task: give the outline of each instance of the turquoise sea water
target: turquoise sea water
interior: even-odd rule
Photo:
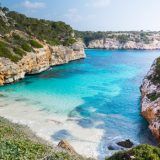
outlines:
[[[47,71],[37,75],[27,77],[23,80],[14,84],[5,86],[0,88],[0,91],[5,93],[10,98],[16,101],[23,100],[30,104],[35,104],[34,106],[50,113],[54,113],[70,117],[80,117],[77,123],[84,128],[94,128],[92,127],[103,129],[105,133],[99,145],[99,153],[106,153],[107,146],[113,143],[117,139],[130,139],[136,143],[153,143],[153,138],[147,128],[147,124],[140,114],[140,93],[139,88],[143,78],[146,74],[154,60],[154,59],[160,55],[160,51],[126,51],[120,50],[116,51],[98,50],[86,50],[87,59],[75,61],[65,65],[55,67]],[[99,121],[103,123],[95,123]]]

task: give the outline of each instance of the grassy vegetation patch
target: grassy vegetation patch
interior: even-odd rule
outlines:
[[[73,29],[68,25],[63,22],[57,22],[45,20],[41,19],[39,20],[35,18],[29,18],[22,14],[15,12],[12,11],[7,13],[7,17],[8,17],[14,20],[16,23],[14,28],[18,30],[20,30],[32,36],[34,35],[36,37],[40,40],[45,40],[48,42],[50,42],[56,44],[68,44],[68,42],[66,42],[72,38]]]
[[[27,43],[23,43],[21,46],[23,50],[27,52],[31,52],[32,51],[32,47]]]
[[[125,43],[130,40],[130,36],[128,35],[119,35],[117,38],[117,39],[121,44]]]
[[[34,36],[38,39],[41,40],[45,40],[51,44],[56,45],[73,45],[71,44],[75,42],[72,40],[73,36],[73,29],[68,25],[63,22],[59,21],[60,22],[51,21],[42,19],[30,18],[24,15],[13,11],[9,11],[9,9],[8,8],[6,13],[5,11],[6,17],[6,21],[4,21],[2,17],[0,17],[0,34],[4,35],[4,34],[8,33],[12,30],[19,30],[26,33],[30,36]],[[16,39],[21,38],[16,35],[15,38]],[[2,9],[1,7],[0,9],[4,11],[3,7]],[[7,20],[8,22],[7,24],[6,22]]]
[[[151,101],[155,101],[156,100],[160,97],[160,93],[151,93],[147,95],[147,98],[151,100]]]
[[[71,39],[67,39],[63,44],[65,46],[69,46],[76,42],[77,41],[73,38],[69,38]]]
[[[55,151],[49,146],[41,142],[41,140],[34,135],[28,128],[15,124],[12,123],[7,120],[0,117],[0,159],[7,160],[34,160],[46,158],[48,160],[85,160],[87,159],[80,157],[82,156],[71,155],[66,152],[59,151]]]
[[[17,33],[13,33],[12,37],[11,35],[10,38],[10,43],[14,44],[15,45],[20,45],[27,42],[26,39],[25,39],[18,34]]]
[[[151,80],[155,85],[160,84],[160,58],[158,58],[155,65],[156,65],[155,68],[156,66],[155,70],[155,74],[151,77]]]
[[[13,33],[13,36],[14,40],[21,41],[23,39],[20,37],[21,36],[15,33]]]
[[[17,126],[19,125],[13,125],[6,120],[1,118],[0,119],[0,159],[6,160],[10,160],[31,159],[35,160],[39,158],[43,158],[43,157],[51,152],[51,149],[48,147],[44,145],[37,142],[35,142],[30,139],[22,132],[21,127]]]
[[[2,19],[4,18],[0,17],[0,34],[3,35],[9,32],[10,32],[12,27],[5,24],[7,23]]]
[[[33,51],[32,45],[35,48],[39,48],[44,47],[36,41],[32,40],[30,41],[28,37],[24,35],[22,34],[24,33],[13,33],[12,35],[8,36],[6,36],[0,40],[0,57],[10,58],[8,59],[12,60],[10,61],[17,62],[22,59],[25,54],[26,56],[26,52],[30,52]]]
[[[160,160],[160,148],[158,147],[156,147],[148,145],[141,145],[139,146],[134,148],[128,151],[121,152],[117,153],[111,157],[110,158],[106,158],[106,160],[133,160],[131,159],[138,160]]]
[[[20,59],[19,57],[13,54],[12,53],[10,49],[9,50],[10,46],[8,46],[8,44],[2,41],[0,41],[0,57],[2,57],[9,58],[11,61],[16,62]]]
[[[26,52],[21,49],[17,47],[14,47],[14,50],[15,54],[20,55],[18,56],[22,57],[27,54],[26,53]]]
[[[30,43],[32,47],[37,48],[43,48],[43,46],[38,42],[34,40],[30,40]]]
[[[26,159],[37,159],[45,157],[46,153],[48,152],[48,148],[43,145],[35,143],[27,139],[26,140],[21,138],[19,139],[5,140],[1,140],[0,143],[1,152],[0,153],[0,158],[3,159],[13,160]]]

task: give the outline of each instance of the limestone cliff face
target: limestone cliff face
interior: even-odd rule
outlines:
[[[38,49],[34,49],[34,52],[29,52],[17,63],[15,63],[5,58],[0,58],[0,85],[2,85],[14,82],[24,78],[26,74],[34,74],[39,73],[46,70],[52,66],[68,63],[68,62],[86,57],[83,46],[78,42],[77,42],[70,47],[58,46],[51,46],[47,44],[43,43],[43,48]]]
[[[149,127],[154,136],[160,141],[160,85],[159,68],[159,59],[160,61],[159,57],[154,63],[151,68],[146,77],[144,78],[143,83],[141,87],[142,99],[142,104],[141,102],[142,108],[142,114],[144,117],[149,123]]]
[[[150,42],[146,44],[147,43],[141,42],[137,42],[133,40],[132,42],[132,40],[125,42],[123,42],[123,43],[118,40],[113,38],[109,38],[97,40],[94,40],[89,43],[88,48],[93,48],[110,49],[134,49],[141,50],[139,49],[144,50],[153,50],[160,49],[160,39],[158,38],[153,37]]]

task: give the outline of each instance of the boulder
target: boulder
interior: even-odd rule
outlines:
[[[71,146],[67,140],[61,140],[58,145],[58,147],[62,148],[63,149],[72,154],[77,154],[73,147]]]
[[[128,138],[128,140],[122,141],[117,143],[117,145],[118,145],[125,148],[132,148],[134,144],[133,145],[133,141],[132,143]]]

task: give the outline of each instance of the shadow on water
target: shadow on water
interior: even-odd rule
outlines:
[[[83,70],[76,68],[78,69],[72,68],[74,69],[61,68],[63,69],[55,70],[53,69],[39,75],[38,74],[38,78],[45,79],[53,78],[62,79],[71,78],[71,76],[74,76],[78,74],[82,75],[83,74],[87,74],[85,73],[89,74],[89,72],[85,70]]]
[[[68,139],[69,140],[74,138],[69,131],[65,130],[60,130],[58,131],[51,136],[53,140],[58,141],[62,140],[63,139]]]
[[[68,64],[59,65],[51,67],[51,68],[44,72],[33,75],[27,75],[27,77],[36,78],[47,79],[52,78],[56,78],[60,79],[69,78],[72,76],[76,75],[77,74],[81,74],[88,73],[88,71],[86,70],[82,70],[80,67],[81,64],[84,64],[85,59],[84,61],[84,59],[80,59],[80,60],[73,61]],[[78,63],[78,67],[76,68],[71,66],[77,65]]]

